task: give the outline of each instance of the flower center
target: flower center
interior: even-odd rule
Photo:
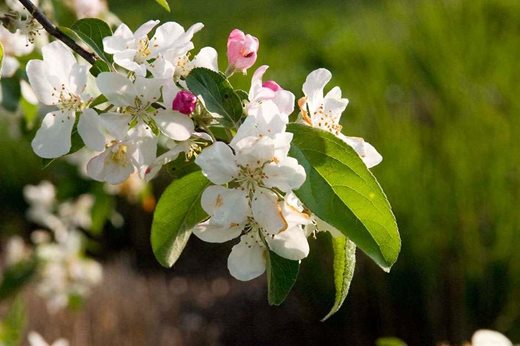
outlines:
[[[111,160],[117,164],[123,167],[128,165],[129,161],[127,155],[127,146],[123,144],[113,141],[112,143],[113,147],[112,149]]]
[[[140,64],[145,62],[150,57],[152,53],[150,47],[150,42],[147,36],[144,38],[139,40],[137,46],[137,52],[135,56],[135,61]]]
[[[65,85],[62,84],[60,89],[55,88],[51,96],[56,97],[59,99],[53,104],[63,111],[78,111],[82,110],[85,104],[79,95],[70,92],[65,89]]]

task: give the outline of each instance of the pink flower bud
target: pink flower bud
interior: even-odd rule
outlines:
[[[198,98],[190,92],[182,90],[182,91],[178,92],[173,101],[172,105],[172,109],[181,113],[187,115],[191,114],[195,109],[196,103]]]
[[[231,68],[236,71],[244,72],[254,64],[257,58],[257,53],[259,46],[259,42],[257,38],[245,33],[238,29],[234,29],[229,36],[227,44],[227,52],[228,62]]]
[[[283,89],[278,83],[272,80],[269,80],[262,83],[262,87],[270,89],[275,92]]]

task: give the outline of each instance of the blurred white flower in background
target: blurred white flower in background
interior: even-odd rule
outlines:
[[[28,335],[28,339],[29,343],[30,346],[68,346],[70,345],[67,339],[61,338],[56,340],[52,343],[51,344],[47,343],[43,337],[38,333],[34,331],[30,331]]]
[[[506,336],[496,331],[483,329],[481,330],[477,330],[473,335],[471,341],[472,346],[513,346],[513,344]]]

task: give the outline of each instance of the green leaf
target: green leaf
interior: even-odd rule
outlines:
[[[336,292],[333,306],[328,314],[321,320],[322,322],[328,319],[340,309],[349,291],[354,272],[356,260],[355,251],[356,253],[356,245],[346,237],[342,236],[336,236],[338,237],[331,236],[331,240],[334,254],[334,260],[333,264],[334,274],[334,284]]]
[[[403,341],[397,338],[393,337],[384,337],[382,338],[378,338],[376,341],[376,346],[407,346],[407,344]]]
[[[1,104],[4,109],[11,112],[15,112],[18,108],[19,102],[21,95],[20,80],[16,77],[0,79],[0,81],[2,92],[1,91],[2,97]]]
[[[205,103],[207,110],[213,113],[220,115],[220,118],[216,119],[219,124],[225,127],[232,127],[236,128],[239,121],[243,114],[243,110],[240,97],[236,94],[233,88],[224,75],[205,68],[194,68],[186,78],[186,82],[189,90],[197,95],[201,95]]]
[[[285,300],[295,283],[299,272],[299,261],[293,261],[282,257],[269,250],[267,258],[267,271],[268,293],[268,301],[270,305],[280,305]]]
[[[157,3],[161,6],[167,11],[170,12],[171,10],[169,5],[167,1],[165,0],[155,0],[156,4]]]
[[[350,146],[332,134],[322,130],[299,124],[290,124],[287,130],[295,135],[291,145],[290,155],[295,158],[305,169],[307,176],[305,183],[295,193],[310,210],[321,219],[337,229],[351,240],[380,266],[387,272],[397,259],[400,250],[401,242],[396,222],[389,203],[383,191],[375,178],[367,168],[358,155]]]
[[[95,77],[97,77],[100,73],[105,72],[110,72],[110,68],[108,64],[105,61],[101,60],[96,60],[92,66],[89,70],[90,73]]]
[[[74,23],[71,28],[79,37],[82,40],[89,46],[90,46],[99,57],[104,60],[108,63],[112,63],[112,57],[104,52],[103,45],[103,38],[108,36],[112,36],[112,31],[109,25],[105,22],[99,19],[93,18],[84,18],[86,19],[81,19]]]
[[[0,301],[10,297],[18,292],[23,286],[29,282],[35,273],[36,269],[36,262],[32,260],[27,260],[18,263],[7,268],[4,273],[2,280],[0,284]]]
[[[191,235],[191,231],[194,226],[208,217],[200,205],[201,194],[210,183],[203,175],[200,171],[196,171],[172,182],[164,192],[159,200],[154,214],[151,233],[151,242],[153,251],[156,258],[160,264],[166,267],[171,267],[178,259]]]

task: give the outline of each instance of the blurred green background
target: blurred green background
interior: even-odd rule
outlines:
[[[403,244],[400,258],[390,274],[383,273],[361,253],[349,297],[339,314],[323,324],[317,321],[331,304],[333,295],[326,241],[317,239],[311,260],[306,261],[294,295],[300,312],[282,316],[283,308],[269,308],[264,296],[228,304],[250,304],[260,312],[267,329],[260,332],[251,325],[230,324],[223,343],[256,344],[331,342],[358,345],[371,345],[378,336],[398,336],[412,345],[431,345],[443,340],[459,343],[468,339],[474,330],[485,327],[505,332],[513,341],[520,341],[520,151],[520,0],[390,0],[386,1],[294,0],[235,1],[171,0],[172,14],[165,13],[150,1],[109,0],[110,9],[133,29],[148,19],[175,20],[186,27],[201,20],[206,28],[195,36],[195,51],[208,44],[218,49],[221,70],[225,68],[225,46],[228,34],[235,26],[261,39],[258,63],[272,66],[266,76],[300,96],[305,76],[315,68],[324,67],[333,72],[331,86],[339,85],[351,102],[343,116],[344,133],[363,137],[381,151],[385,161],[373,170],[387,194],[397,217]],[[49,175],[59,182],[58,168],[41,171],[40,161],[31,153],[28,145],[14,144],[3,135],[0,140],[2,225],[4,231],[16,227],[14,215],[24,208],[20,190],[23,185]],[[226,248],[216,255],[208,255],[197,264],[193,258],[180,263],[181,271],[225,270]],[[204,256],[218,247],[194,243],[183,256]],[[250,75],[233,77],[232,83],[245,89],[249,87]],[[139,244],[147,239],[148,223],[141,222]],[[273,321],[284,320],[283,329]]]

